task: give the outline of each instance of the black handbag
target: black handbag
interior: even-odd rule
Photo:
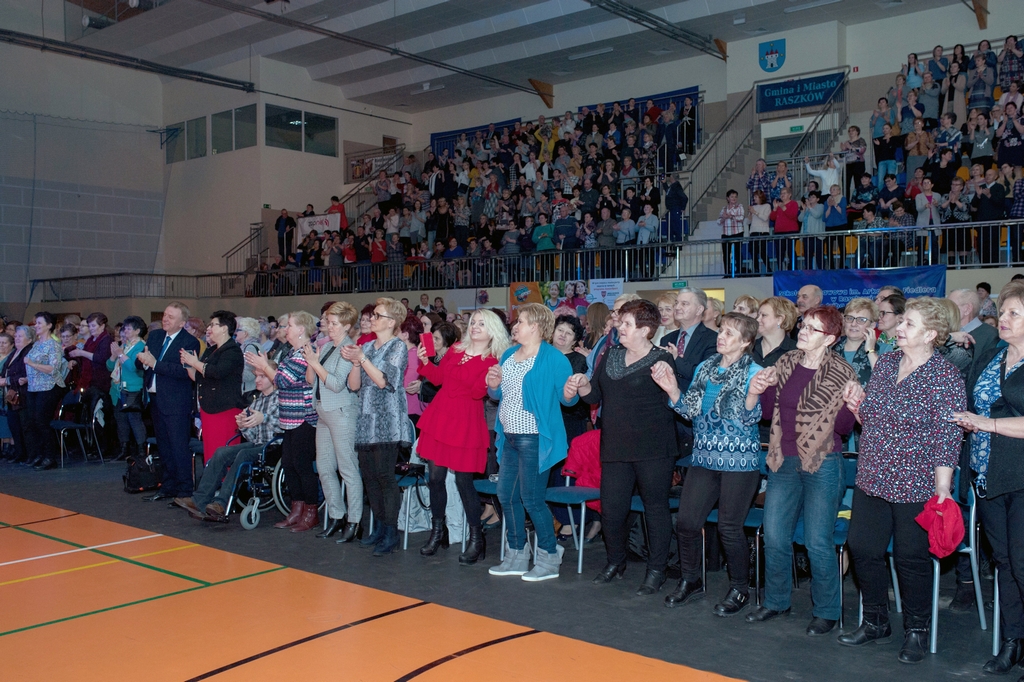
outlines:
[[[143,412],[145,405],[145,391],[126,391],[122,390],[120,393],[120,399],[118,405],[118,409],[122,412],[130,413],[135,412]]]
[[[126,461],[126,470],[123,475],[124,491],[128,493],[137,493],[157,489],[161,486],[164,469],[158,453],[146,457],[140,456],[129,456]]]

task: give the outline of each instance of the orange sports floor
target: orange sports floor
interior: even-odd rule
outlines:
[[[331,679],[351,681],[534,680],[727,680],[722,676],[656,660],[253,559],[7,495],[0,495],[0,681],[173,680],[268,680]]]

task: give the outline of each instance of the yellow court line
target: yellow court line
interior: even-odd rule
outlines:
[[[79,567],[61,570],[48,573],[30,576],[3,582],[0,582],[0,586],[2,586],[29,581],[42,578],[55,576],[83,570],[119,563],[121,563],[118,559]]]
[[[114,564],[123,562],[119,559],[78,567],[30,576],[3,582],[0,582],[0,587],[12,584],[65,574],[72,572]],[[176,551],[201,546],[197,544],[189,544],[181,546],[129,557],[131,559],[137,559]]]

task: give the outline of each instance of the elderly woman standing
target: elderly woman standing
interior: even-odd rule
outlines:
[[[915,663],[923,661],[928,639],[932,580],[928,533],[914,520],[934,494],[940,503],[949,498],[953,471],[957,464],[963,433],[952,420],[953,413],[965,410],[965,385],[958,370],[936,351],[950,335],[948,318],[939,300],[925,297],[908,301],[903,320],[896,330],[897,349],[881,357],[876,364],[866,390],[849,386],[844,395],[849,409],[856,414],[863,427],[848,542],[863,596],[864,621],[859,628],[838,638],[842,645],[858,646],[892,637],[888,614],[888,573],[884,562],[891,539],[903,604],[905,640],[898,657],[901,662]]]
[[[782,356],[773,367],[756,375],[753,390],[762,393],[761,401],[764,415],[772,421],[767,462],[769,469],[765,506],[766,593],[764,605],[746,617],[748,623],[764,622],[790,613],[791,581],[794,530],[803,515],[805,543],[811,563],[813,616],[806,633],[816,637],[832,631],[839,619],[841,582],[833,541],[834,524],[845,486],[841,436],[850,433],[856,420],[843,401],[843,393],[849,383],[857,381],[856,374],[847,362],[829,350],[843,329],[843,317],[833,306],[819,306],[806,311],[795,350]]]
[[[234,339],[241,349],[243,354],[250,352],[258,352],[262,349],[261,340],[261,327],[259,321],[251,317],[237,317]],[[249,393],[256,390],[255,381],[256,374],[252,367],[244,364],[242,376],[242,393]]]
[[[24,325],[17,325],[14,335],[14,352],[9,356],[0,381],[0,385],[3,389],[7,411],[8,423],[11,430],[14,447],[13,462],[29,464],[31,460],[25,438],[28,422],[25,412],[25,404],[27,400],[27,383],[25,359],[35,340],[34,332],[31,327]]]
[[[234,436],[238,428],[235,418],[246,405],[242,397],[242,376],[245,364],[241,347],[233,338],[236,327],[236,317],[231,311],[218,310],[212,314],[207,332],[210,344],[201,358],[183,349],[180,354],[182,364],[189,368],[189,372],[198,385],[198,389],[204,451],[204,463],[209,462],[216,450],[226,445]]]
[[[347,346],[341,349],[342,357],[361,368],[359,388],[360,413],[357,419],[355,446],[358,453],[361,472],[370,507],[378,522],[373,532],[360,542],[364,547],[374,546],[373,555],[379,557],[392,553],[398,545],[398,516],[401,495],[394,475],[400,448],[411,446],[413,439],[406,394],[403,389],[404,377],[409,355],[407,347],[396,334],[408,311],[402,303],[390,298],[378,298],[371,316],[371,331],[376,337],[360,346]]]
[[[878,310],[874,302],[866,298],[854,298],[846,305],[843,317],[843,332],[831,349],[844,358],[853,368],[861,386],[866,386],[871,376],[871,372],[878,358],[874,328],[878,318]]]
[[[673,360],[672,355],[650,342],[661,318],[655,304],[645,300],[626,302],[619,310],[619,343],[606,352],[589,382],[585,373],[576,373],[566,383],[563,398],[570,401],[578,394],[588,404],[603,404],[603,425],[600,444],[602,525],[607,553],[607,565],[592,582],[598,584],[607,583],[624,574],[626,567],[630,506],[634,487],[638,488],[644,506],[649,535],[649,552],[644,580],[637,591],[638,596],[655,594],[667,580],[666,568],[671,540],[671,519],[668,500],[677,448],[673,413],[658,383],[652,380],[652,369],[658,363],[669,365]]]
[[[1006,674],[1024,658],[1024,519],[1020,516],[1024,497],[1024,430],[1024,354],[1024,282],[1016,281],[1004,286],[999,297],[999,335],[1001,343],[976,357],[968,379],[970,412],[955,412],[955,421],[970,432],[970,464],[978,497],[978,509],[984,531],[992,548],[992,556],[999,571],[999,593],[1003,642],[999,654],[984,666],[984,673]]]
[[[762,413],[760,401],[751,380],[761,367],[754,363],[748,352],[755,337],[758,323],[750,317],[730,312],[723,316],[716,344],[717,353],[698,365],[688,391],[683,393],[677,383],[674,369],[670,363],[656,363],[652,372],[654,379],[668,395],[670,404],[677,413],[693,421],[694,437],[692,464],[685,478],[676,520],[676,532],[680,556],[681,579],[675,591],[664,600],[667,607],[677,607],[703,597],[704,591],[700,570],[702,559],[702,531],[708,515],[717,501],[719,510],[719,532],[728,565],[730,589],[725,598],[713,608],[716,615],[726,617],[739,613],[748,603],[749,551],[743,525],[760,480],[761,447],[757,425]]]
[[[318,417],[313,405],[313,388],[306,378],[308,364],[303,349],[315,333],[317,318],[305,311],[290,312],[285,333],[286,347],[290,349],[275,372],[263,354],[245,353],[245,362],[273,380],[278,389],[279,419],[283,435],[281,464],[292,496],[291,511],[283,521],[274,524],[274,528],[287,528],[295,532],[307,531],[317,525],[319,491],[313,465],[316,452],[316,428]]]
[[[27,384],[27,399],[25,409],[21,416],[25,439],[31,456],[30,462],[36,470],[56,469],[57,445],[54,431],[49,427],[61,398],[61,390],[54,376],[64,358],[60,342],[53,334],[55,320],[51,313],[43,311],[35,316],[35,333],[36,341],[25,357]]]
[[[354,344],[349,334],[358,320],[358,312],[349,302],[338,302],[331,305],[325,313],[326,323],[321,330],[330,338],[317,352],[310,343],[302,346],[303,356],[307,363],[306,382],[313,387],[313,403],[317,414],[316,437],[316,464],[330,522],[316,537],[330,538],[345,526],[338,543],[350,542],[355,538],[362,517],[363,503],[363,488],[355,447],[355,434],[358,411],[359,368],[342,356],[341,349]],[[347,510],[338,477],[338,473],[345,484],[348,504]]]
[[[123,323],[123,343],[111,342],[111,357],[106,363],[112,371],[112,378],[116,376],[112,390],[118,390],[118,403],[115,407],[114,414],[121,451],[115,460],[125,460],[128,456],[139,453],[146,442],[146,430],[143,420],[143,374],[136,366],[135,359],[145,347],[144,339],[147,329],[144,321],[138,316],[128,316]],[[135,446],[130,445],[134,436]]]
[[[542,304],[531,303],[520,306],[511,336],[517,344],[505,351],[499,364],[488,369],[486,380],[491,398],[499,401],[498,418],[495,424],[497,454],[500,466],[497,493],[505,515],[507,545],[503,562],[489,569],[490,575],[520,575],[524,581],[533,582],[557,578],[564,548],[557,544],[551,512],[545,502],[549,468],[566,458],[568,447],[559,404],[574,405],[577,398],[565,400],[563,389],[572,372],[570,363],[562,353],[548,343],[552,335],[555,321],[553,314]],[[525,516],[528,512],[538,535],[534,567],[529,570]]]
[[[432,524],[431,535],[420,551],[421,555],[433,556],[439,547],[447,547],[448,542],[445,515],[447,504],[446,476],[452,470],[469,525],[469,540],[465,552],[458,557],[460,565],[471,565],[484,558],[486,550],[481,519],[482,513],[479,496],[473,484],[474,474],[485,472],[490,441],[484,410],[484,399],[487,393],[486,374],[508,347],[508,335],[499,317],[490,310],[476,310],[471,318],[467,339],[451,348],[437,366],[430,362],[422,345],[418,347],[419,374],[441,389],[425,410],[419,422],[421,433],[418,445],[418,454],[431,462],[429,484]]]

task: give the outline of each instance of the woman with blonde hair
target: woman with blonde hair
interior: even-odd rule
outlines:
[[[733,306],[732,312],[736,312],[747,316],[756,319],[760,303],[758,299],[748,294],[743,294],[735,298]]]
[[[325,530],[316,535],[319,539],[333,537],[344,525],[344,530],[337,543],[351,542],[355,537],[361,520],[363,507],[363,489],[355,447],[356,420],[358,415],[358,392],[359,368],[342,356],[341,349],[354,344],[349,333],[358,322],[359,312],[349,302],[335,302],[325,312],[326,323],[321,329],[330,339],[317,351],[310,345],[303,346],[303,355],[307,362],[306,380],[313,388],[313,402],[318,418],[316,429],[316,463],[330,521]],[[347,495],[347,508],[338,477],[339,473],[344,482]]]
[[[832,345],[832,350],[844,358],[853,368],[861,386],[866,386],[871,377],[871,372],[878,358],[874,329],[878,319],[878,308],[872,300],[865,298],[854,298],[847,303],[844,310],[843,335]]]
[[[610,316],[610,311],[607,305],[601,302],[596,302],[589,305],[587,309],[587,328],[588,330],[583,342],[583,346],[589,350],[593,349],[598,341],[604,336],[606,324]]]
[[[663,292],[656,300],[656,305],[658,309],[660,317],[660,323],[651,340],[655,346],[659,346],[662,337],[678,328],[674,316],[674,306],[676,295],[674,292]]]
[[[717,299],[709,297],[707,306],[704,313],[703,324],[713,331],[719,331],[719,326],[724,310],[724,303]]]
[[[419,423],[418,454],[430,462],[429,485],[432,520],[431,535],[419,552],[424,556],[431,556],[448,545],[445,511],[447,504],[446,478],[449,470],[454,471],[456,483],[469,525],[469,539],[466,550],[459,558],[460,565],[471,565],[484,558],[486,550],[481,519],[482,511],[478,495],[473,484],[474,473],[483,473],[486,467],[490,438],[484,413],[483,401],[487,393],[486,374],[509,346],[509,337],[499,317],[492,311],[481,309],[474,312],[471,318],[467,338],[452,347],[437,366],[430,362],[422,344],[417,348],[420,361],[419,375],[441,388],[435,398],[425,409]]]
[[[397,522],[401,496],[394,474],[400,448],[410,446],[413,440],[411,424],[409,419],[406,394],[402,387],[408,359],[407,347],[396,334],[407,315],[407,309],[400,301],[384,297],[376,300],[371,317],[371,331],[376,337],[360,346],[346,346],[341,349],[342,357],[361,368],[359,383],[349,387],[359,389],[360,412],[358,416],[355,441],[363,483],[371,509],[379,522],[372,533],[360,542],[364,547],[374,546],[374,556],[383,556],[392,553],[398,545]]]

